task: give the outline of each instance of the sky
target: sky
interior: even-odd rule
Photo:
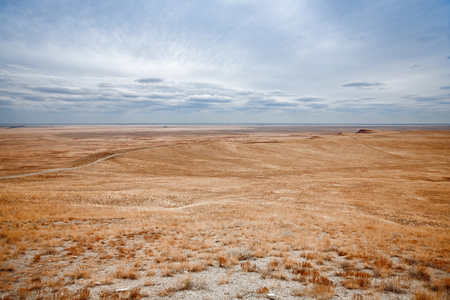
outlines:
[[[450,123],[450,0],[307,0],[267,0],[143,1],[92,0],[54,1],[0,0],[0,123],[318,123]]]

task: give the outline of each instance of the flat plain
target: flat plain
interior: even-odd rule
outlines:
[[[190,126],[174,125],[106,126],[48,126],[0,129],[0,298],[9,299],[265,299],[449,299],[450,292],[450,126],[379,126],[357,133],[361,127],[352,126],[236,125],[231,126],[207,125]]]

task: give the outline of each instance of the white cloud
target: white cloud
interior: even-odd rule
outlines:
[[[142,78],[134,80],[139,83],[159,83],[164,81],[163,79],[159,78]]]
[[[379,88],[384,86],[385,84],[381,82],[375,82],[357,81],[350,81],[342,84],[343,87],[347,87],[366,88],[374,88],[378,87]]]
[[[283,115],[292,117],[303,110],[331,120],[345,119],[345,109],[350,114],[364,109],[392,115],[392,120],[397,120],[399,111],[380,109],[389,104],[401,109],[407,103],[413,107],[404,112],[410,115],[414,108],[423,109],[425,102],[403,97],[407,91],[428,100],[448,88],[448,66],[447,61],[450,44],[444,24],[450,11],[450,4],[413,0],[342,3],[325,3],[318,1],[209,1],[205,3],[178,1],[136,1],[125,5],[115,1],[97,1],[87,5],[81,2],[45,3],[15,1],[4,4],[0,13],[0,69],[0,86],[4,92],[2,107],[26,109],[77,111],[123,111],[133,121],[132,112],[150,113],[164,110],[180,114],[186,109],[185,119],[192,110],[211,111],[217,116],[224,111],[240,110],[242,120],[246,120],[245,111],[260,113],[260,121],[281,120]],[[359,99],[348,108],[339,99]],[[448,104],[441,100],[438,111],[449,112]],[[426,122],[422,114],[417,114],[418,122]],[[429,116],[433,114],[433,106],[427,106]],[[258,119],[258,115],[253,115],[252,120]]]

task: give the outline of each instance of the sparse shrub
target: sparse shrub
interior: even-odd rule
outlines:
[[[85,266],[78,266],[74,271],[67,274],[67,276],[68,276],[74,279],[85,279],[90,278],[92,273],[91,269]]]
[[[327,245],[324,250],[324,252],[338,252],[339,250],[338,246],[336,245]]]
[[[267,263],[266,267],[258,269],[258,272],[261,276],[264,279],[268,277],[274,278],[272,276],[276,276],[275,278],[279,278],[279,276],[284,277],[286,277],[286,275],[281,275],[281,273],[277,272],[277,275],[274,274],[275,271],[279,271],[281,267],[281,263],[280,260],[276,259],[272,259]]]
[[[334,286],[334,284],[332,281],[325,277],[318,274],[314,273],[311,279],[310,278],[310,282],[316,285]]]
[[[352,299],[353,300],[363,300],[364,299],[362,295],[360,294],[353,294]]]
[[[175,262],[185,262],[187,259],[185,255],[180,251],[172,250],[174,251],[169,252],[168,256],[168,260]]]
[[[79,256],[82,252],[83,254],[83,245],[81,243],[77,243],[77,244],[71,247],[67,250],[67,255],[70,256]]]
[[[253,258],[254,256],[253,252],[249,250],[243,249],[234,249],[230,251],[229,250],[228,255],[235,258],[240,261],[241,260],[248,260]]]
[[[116,300],[120,299],[120,293],[112,292],[111,292],[104,290],[103,292],[102,290],[99,296],[99,299],[102,300]]]
[[[160,272],[161,270],[161,276],[165,277],[169,277],[173,276],[175,272],[174,271],[172,268],[171,269],[167,263],[162,267],[161,266]]]
[[[292,274],[295,275],[301,275],[308,276],[316,273],[318,274],[316,270],[311,270],[307,268],[302,267],[300,268],[296,268],[292,270]]]
[[[373,271],[375,276],[380,277],[386,277],[388,273],[388,271],[392,266],[392,262],[388,259],[384,257],[381,257],[379,258],[373,262]]]
[[[347,271],[355,269],[354,263],[346,260],[340,263],[340,267],[345,271]]]
[[[54,294],[50,297],[45,299],[56,300],[88,300],[90,295],[90,290],[86,287],[78,289],[79,290],[73,291],[72,291],[66,288],[61,289],[58,293]],[[111,299],[109,297],[105,299]]]
[[[253,251],[253,255],[258,258],[264,258],[266,256],[267,252],[266,250],[261,248],[258,248]]]
[[[445,278],[443,279],[435,279],[432,281],[428,282],[425,286],[431,291],[436,292],[440,292],[449,291],[450,289],[449,282],[450,284],[450,278]]]
[[[371,286],[372,277],[371,275],[365,272],[357,271],[348,271],[344,272],[341,272],[337,274],[338,276],[346,278],[342,281],[342,284],[345,288],[350,289],[366,289]]]
[[[432,296],[434,295],[425,291],[418,291],[413,294],[413,300],[436,300],[436,297]]]
[[[311,293],[310,289],[306,288],[298,288],[300,289],[295,289],[292,291],[292,295],[296,297],[302,297],[310,295]]]
[[[187,271],[192,272],[201,272],[205,270],[206,268],[205,264],[201,262],[195,262],[191,263],[188,263],[186,266]]]
[[[44,285],[49,288],[52,289],[53,292],[57,292],[60,288],[64,286],[65,280],[64,282],[64,278],[58,278],[60,279],[54,278],[56,279],[46,281]]]
[[[5,239],[5,242],[8,244],[15,244],[22,240],[22,233],[18,230],[1,229],[3,230],[1,231],[0,232],[0,239]]]
[[[415,279],[423,281],[429,281],[431,277],[429,270],[426,267],[422,266],[416,266],[411,268],[410,268],[408,272],[409,276]]]
[[[303,252],[300,256],[308,260],[312,260],[317,259],[317,253],[309,251],[305,251],[307,252]]]
[[[328,262],[329,262],[333,261],[334,257],[332,254],[328,254],[324,256],[324,260]]]
[[[303,297],[308,296],[321,300],[325,300],[333,298],[334,294],[334,286],[331,286],[319,284],[316,284],[311,287],[296,289],[293,290],[292,295],[298,297]]]
[[[224,254],[220,254],[222,255],[218,255],[218,258],[219,266],[223,268],[228,268],[233,266],[237,264],[238,262],[238,260],[234,257]]]
[[[271,273],[271,271],[266,267],[262,268],[258,268],[257,272],[259,273],[262,279],[265,279],[269,277]]]
[[[169,296],[177,292],[187,290],[197,290],[206,289],[206,284],[205,282],[192,279],[191,275],[189,275],[185,277],[181,277],[177,283],[173,286],[162,290],[157,294],[162,297]]]
[[[116,278],[123,279],[136,279],[138,278],[137,271],[134,267],[129,267],[131,268],[126,269],[122,266],[120,266],[116,269],[115,276]]]
[[[373,266],[376,268],[380,268],[384,269],[391,268],[392,266],[392,262],[388,259],[384,257],[380,257],[373,262]]]
[[[317,270],[306,268],[305,267],[301,268],[293,269],[293,274],[298,276],[292,278],[297,281],[304,282],[308,281],[313,284],[313,288],[307,288],[298,290],[294,290],[294,295],[299,296],[303,296],[308,295],[317,299],[331,299],[334,295],[334,289],[335,285],[332,281],[325,277],[321,276]],[[307,279],[309,276],[309,280]]]
[[[280,266],[281,264],[279,260],[277,259],[271,259],[267,265],[267,269],[271,271],[273,271],[277,270]]]
[[[270,274],[270,277],[275,279],[288,280],[289,280],[289,276],[288,275],[284,270],[280,269],[278,269]]]
[[[14,266],[8,265],[7,265],[3,267],[0,267],[0,272],[13,272],[14,270]]]
[[[57,255],[59,253],[55,248],[51,247],[47,248],[44,252],[44,255]]]
[[[129,292],[128,299],[139,299],[143,297],[143,295],[141,293],[141,288],[139,287],[136,287],[132,288]]]
[[[34,255],[33,259],[33,263],[36,263],[40,261],[41,257],[39,254],[35,254],[37,255]]]
[[[147,271],[146,273],[146,277],[150,277],[155,275],[156,271],[155,269],[156,267],[155,265],[151,265]]]
[[[44,286],[44,285],[42,282],[40,277],[37,276],[30,279],[27,279],[27,287],[21,288],[19,290],[20,293],[24,295],[28,295],[30,292],[35,291],[41,290]]]
[[[405,293],[405,291],[402,287],[401,279],[397,277],[398,278],[389,278],[384,280],[380,283],[379,287],[382,291],[391,292],[399,294],[401,293]]]
[[[282,263],[284,265],[285,270],[290,270],[294,268],[294,267],[298,265],[297,261],[288,256],[284,257],[283,256]]]
[[[257,270],[256,264],[253,264],[248,261],[245,262],[240,264],[241,268],[241,271],[246,273],[247,272],[256,272]]]
[[[316,299],[323,300],[329,299],[333,298],[334,294],[334,286],[319,284],[315,284],[314,287],[313,291],[313,295]]]
[[[261,294],[266,294],[270,291],[269,290],[266,286],[261,287],[257,288],[256,293]]]
[[[79,300],[85,300],[89,299],[90,291],[87,287],[85,287],[76,291],[74,297],[72,298]]]
[[[443,284],[444,288],[448,291],[450,290],[450,278],[446,277],[445,279],[444,277]]]
[[[365,279],[353,278],[346,278],[342,283],[343,286],[348,289],[365,289],[370,285],[370,281]]]

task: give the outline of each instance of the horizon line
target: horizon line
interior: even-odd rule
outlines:
[[[115,123],[111,122],[105,123],[100,122],[98,123],[87,122],[73,123],[25,123],[23,122],[11,123],[0,123],[0,127],[9,126],[58,126],[65,125],[63,126],[76,125],[257,125],[261,126],[268,125],[300,125],[304,126],[313,125],[335,125],[348,126],[365,125],[388,126],[406,126],[410,125],[423,126],[450,126],[450,123],[294,123],[286,122],[288,123],[276,122],[238,122],[234,123],[212,122],[166,122],[168,123],[161,122],[135,123],[131,122],[127,123]]]

